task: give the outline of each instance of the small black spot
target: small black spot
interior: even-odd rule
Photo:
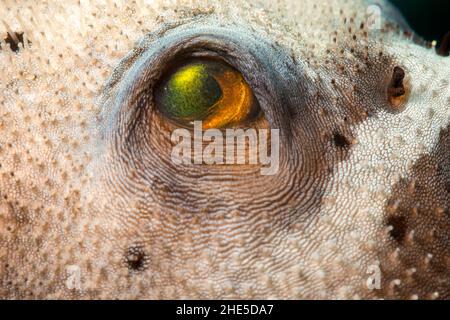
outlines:
[[[142,271],[146,269],[147,267],[148,261],[148,257],[143,247],[139,245],[135,246],[133,246],[129,247],[127,251],[125,256],[125,260],[130,271]]]
[[[387,219],[386,223],[387,225],[392,226],[392,230],[389,231],[389,235],[396,241],[398,242],[402,242],[404,238],[406,233],[407,225],[406,218],[403,216],[391,216]]]
[[[22,32],[14,32],[14,36],[16,37],[12,37],[8,32],[6,38],[4,38],[4,40],[10,47],[13,52],[18,52],[20,49],[24,44],[24,33]],[[28,43],[29,44],[30,44],[29,40]],[[0,48],[1,50],[1,45]],[[21,43],[21,47],[20,45]]]
[[[351,143],[348,139],[347,137],[346,137],[342,134],[338,132],[334,132],[333,135],[333,139],[332,137],[333,142],[337,147],[341,148],[345,148],[345,149],[350,147]]]

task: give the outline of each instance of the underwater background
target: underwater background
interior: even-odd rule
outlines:
[[[421,36],[426,40],[431,41],[436,40],[439,44],[443,38],[450,30],[450,0],[390,0],[403,14],[412,28]]]

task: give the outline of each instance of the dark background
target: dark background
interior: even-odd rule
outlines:
[[[450,31],[450,0],[390,0],[403,14],[412,28],[427,41],[438,40],[438,45],[446,33]]]

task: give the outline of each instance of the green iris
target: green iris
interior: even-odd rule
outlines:
[[[169,116],[186,120],[191,120],[204,119],[207,115],[211,114],[213,108],[222,95],[222,91],[220,86],[216,80],[209,74],[207,65],[200,63],[185,65],[176,71],[163,86],[163,93],[161,99],[165,111]]]

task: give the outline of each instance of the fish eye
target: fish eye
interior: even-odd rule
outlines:
[[[194,121],[202,121],[203,129],[218,128],[241,126],[257,118],[260,113],[260,108],[251,88],[246,81],[241,73],[226,63],[217,59],[194,58],[183,61],[167,72],[156,87],[155,100],[157,107],[164,116],[182,126],[192,126]]]

